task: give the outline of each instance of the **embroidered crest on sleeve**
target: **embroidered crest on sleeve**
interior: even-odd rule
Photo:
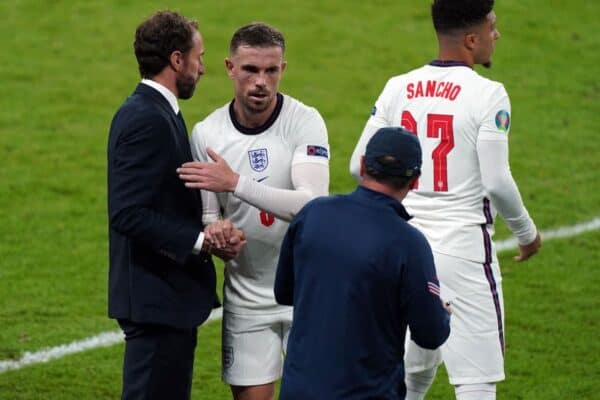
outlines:
[[[508,132],[510,127],[510,116],[507,110],[499,110],[495,117],[495,122],[498,129],[503,132]]]
[[[317,156],[327,158],[329,157],[327,148],[326,148],[322,146],[312,145],[308,145],[307,148],[307,155],[310,156]]]

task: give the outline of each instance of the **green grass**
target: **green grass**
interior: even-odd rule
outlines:
[[[331,192],[350,191],[354,184],[347,171],[350,154],[376,98],[388,78],[434,59],[437,50],[426,2],[356,1],[203,2],[122,0],[118,1],[14,0],[0,3],[0,35],[3,39],[0,100],[0,360],[19,358],[22,353],[74,341],[117,327],[106,315],[107,259],[106,180],[106,138],[111,116],[139,81],[131,46],[134,29],[145,16],[167,6],[199,20],[205,41],[207,70],[193,99],[181,104],[189,127],[232,97],[231,84],[222,67],[230,36],[238,26],[259,19],[277,26],[286,34],[288,67],[281,86],[282,90],[319,109],[327,122],[332,150]],[[600,108],[599,57],[600,33],[597,28],[600,3],[584,0],[529,1],[503,0],[496,7],[501,35],[494,59],[494,68],[482,74],[505,83],[512,101],[511,166],[525,201],[540,229],[572,224],[600,215],[600,187],[598,183],[600,144],[596,137]],[[504,280],[507,334],[506,382],[499,385],[498,399],[592,399],[600,389],[597,337],[599,314],[598,232],[574,238],[544,243],[543,251],[527,264],[515,264],[506,252],[501,258]],[[123,346],[118,345],[0,374],[0,399],[97,399],[118,397]],[[229,396],[227,387],[220,382],[220,324],[213,323],[201,328],[195,372],[194,399],[221,399]],[[442,371],[428,398],[449,399],[453,394]],[[508,238],[507,228],[499,223],[498,238]]]

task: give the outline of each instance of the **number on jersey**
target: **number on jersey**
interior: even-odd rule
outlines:
[[[433,180],[434,191],[444,192],[448,191],[448,183],[447,156],[454,147],[453,116],[442,114],[427,114],[427,138],[440,138],[440,142],[431,155],[433,162],[433,169],[434,173]],[[417,122],[409,111],[403,111],[401,117],[401,126],[417,136]],[[418,188],[418,181],[413,186],[414,189]]]
[[[275,221],[275,217],[274,216],[263,211],[261,211],[259,215],[260,215],[260,218],[261,224],[267,227],[271,226]]]

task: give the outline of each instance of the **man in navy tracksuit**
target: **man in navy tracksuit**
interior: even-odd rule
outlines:
[[[294,306],[294,320],[288,343],[279,400],[342,399],[404,399],[405,394],[403,358],[406,328],[410,326],[411,338],[421,347],[433,349],[443,344],[449,334],[449,316],[439,297],[439,287],[430,246],[423,235],[406,222],[410,217],[400,203],[420,174],[421,150],[417,138],[400,128],[381,128],[369,142],[361,163],[362,184],[351,194],[318,198],[307,204],[291,223],[282,245],[274,289],[278,303]]]

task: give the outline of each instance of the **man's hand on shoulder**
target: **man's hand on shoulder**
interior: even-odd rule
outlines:
[[[234,192],[236,188],[239,179],[239,175],[231,169],[227,162],[208,147],[207,152],[214,162],[200,162],[196,161],[183,164],[177,171],[180,178],[185,182],[185,186],[189,188],[206,190],[218,193],[227,192]]]
[[[530,243],[526,245],[519,245],[519,250],[520,254],[513,259],[518,262],[526,261],[528,259],[538,252],[541,246],[541,237],[538,231],[535,240]]]

